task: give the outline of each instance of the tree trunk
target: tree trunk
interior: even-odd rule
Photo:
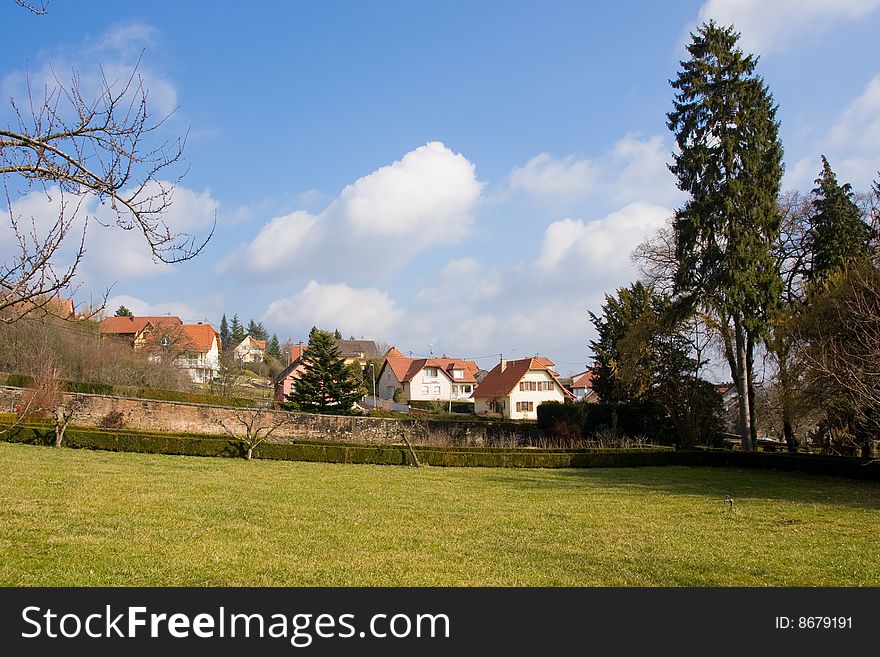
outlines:
[[[251,460],[252,458],[252,454],[255,446],[249,445],[246,451],[246,457],[245,455],[246,460]]]
[[[62,444],[66,426],[63,409],[59,407],[55,409],[55,439],[54,446],[59,448]]]
[[[739,430],[743,452],[754,452],[754,445],[752,438],[750,417],[751,417],[748,392],[750,376],[748,369],[748,361],[745,337],[738,318],[734,318],[734,323],[736,350],[736,378],[739,416]]]
[[[754,339],[750,332],[747,331],[746,353],[747,371],[747,386],[749,409],[750,433],[754,449],[757,449],[757,433],[758,425],[756,417],[755,389],[754,380]]]

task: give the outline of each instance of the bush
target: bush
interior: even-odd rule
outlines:
[[[448,414],[450,406],[449,401],[437,400],[413,400],[408,403],[410,407],[438,413]],[[473,403],[458,401],[452,401],[451,405],[452,413],[461,414],[473,414],[475,408]]]
[[[621,436],[629,438],[641,437],[658,444],[671,444],[676,432],[659,406],[649,403],[612,404],[608,403],[566,403],[550,401],[541,403],[537,408],[537,421],[539,426],[550,434],[571,440],[578,436],[584,439],[598,435],[607,435],[616,425],[616,432]]]
[[[30,376],[22,374],[7,374],[5,385],[12,387],[18,387],[25,388],[33,386],[35,380]]]
[[[113,395],[114,389],[112,385],[92,382],[74,381],[65,381],[62,387],[66,392],[73,393],[78,393],[102,395]]]
[[[210,395],[178,391],[148,388],[143,388],[138,391],[139,398],[163,401],[173,401],[187,403],[222,406],[245,407],[251,407],[255,405],[255,401],[250,399],[237,397]]]

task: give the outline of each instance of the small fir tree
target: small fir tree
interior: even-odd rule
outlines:
[[[117,309],[115,313],[115,317],[133,317],[133,312],[123,305],[120,305]]]
[[[230,347],[230,333],[229,324],[226,316],[224,312],[220,324],[221,348],[223,350],[228,350]]]
[[[333,333],[315,328],[311,333],[308,350],[304,353],[305,365],[303,373],[295,382],[288,399],[296,409],[304,412],[349,414],[353,405],[362,394],[360,382],[353,371],[340,356]]]
[[[823,283],[832,272],[844,269],[853,263],[867,260],[870,255],[871,229],[862,219],[860,210],[853,201],[853,192],[850,183],[840,185],[824,154],[822,157],[823,169],[812,192],[813,196],[812,205],[814,211],[810,240],[812,264],[809,274],[810,282]]]

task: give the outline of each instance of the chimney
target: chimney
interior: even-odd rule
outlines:
[[[503,372],[506,370],[507,365],[507,361],[501,355],[500,364],[500,371]]]

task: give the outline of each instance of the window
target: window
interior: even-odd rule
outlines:
[[[441,389],[439,385],[438,386],[434,386],[434,394],[439,396],[441,393]]]
[[[460,369],[454,369],[453,372],[453,378],[456,379],[463,379],[464,377],[464,371]]]
[[[426,386],[422,386],[422,394],[426,396],[429,395],[429,386],[425,385]]]
[[[387,389],[387,395],[391,398],[393,397],[395,390],[394,386],[387,386],[386,391]]]
[[[424,369],[424,381],[432,381],[437,380],[438,372],[436,367],[428,367]]]
[[[520,382],[520,391],[535,391],[539,389],[537,385],[541,382],[529,381]]]
[[[530,412],[534,410],[534,402],[516,402],[516,412]]]
[[[461,387],[461,391],[468,394],[472,393],[472,386],[470,385],[464,385],[462,386]]]

